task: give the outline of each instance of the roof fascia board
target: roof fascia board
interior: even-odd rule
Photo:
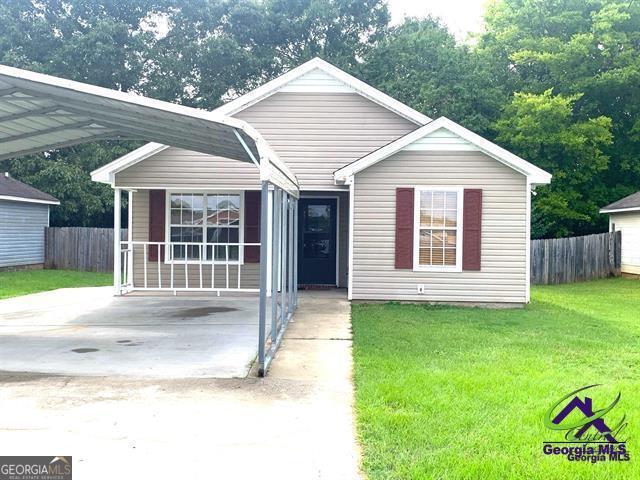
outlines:
[[[629,212],[640,211],[640,207],[630,207],[626,208],[622,208],[616,209],[618,208],[610,209],[604,208],[599,211],[601,213],[620,213]]]
[[[426,125],[354,162],[334,172],[335,181],[343,181],[361,171],[385,159],[414,142],[426,136],[440,128],[444,128],[473,144],[486,154],[528,177],[531,184],[546,184],[550,182],[552,176],[543,170],[500,147],[450,120],[445,117],[441,117]]]
[[[37,199],[4,195],[0,195],[0,200],[13,201],[18,202],[33,203],[51,205],[60,205],[60,201],[53,201]]]

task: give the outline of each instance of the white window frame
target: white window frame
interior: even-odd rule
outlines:
[[[242,245],[244,242],[244,217],[245,191],[221,190],[202,190],[178,189],[166,190],[165,201],[165,243],[170,246],[171,242],[171,194],[217,195],[239,195],[240,199],[239,214],[239,244],[240,242],[238,260],[229,260],[229,265],[244,265],[244,248]],[[213,257],[211,260],[179,259],[172,260],[170,256],[170,249],[165,247],[165,256],[164,263],[181,265],[186,263],[189,264],[226,264],[226,260],[216,260]],[[206,231],[207,225],[203,221],[203,251],[206,258],[206,246],[216,244],[206,244]],[[206,201],[202,204],[206,209]]]
[[[463,224],[463,213],[464,209],[463,198],[464,187],[458,186],[414,186],[414,207],[413,250],[413,271],[448,272],[462,272],[462,246]],[[456,236],[456,262],[455,266],[420,265],[419,260],[420,220],[420,197],[422,191],[433,191],[456,192],[457,196],[457,213]]]

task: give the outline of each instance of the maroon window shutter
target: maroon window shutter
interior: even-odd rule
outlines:
[[[395,242],[395,269],[413,269],[413,242],[414,234],[413,230],[414,224],[414,188],[396,188],[396,219]]]
[[[149,242],[165,242],[165,224],[166,190],[149,190]],[[151,261],[158,261],[158,246],[150,245],[148,248],[148,259]],[[160,247],[161,259],[164,255],[164,247]]]
[[[261,191],[246,191],[244,197],[244,243],[260,243],[261,200]],[[256,246],[246,246],[244,249],[244,263],[259,263],[260,259],[260,247]]]
[[[463,250],[462,254],[463,258],[462,265],[463,270],[481,270],[481,235],[482,213],[482,189],[465,189],[463,202],[464,206],[463,217]]]

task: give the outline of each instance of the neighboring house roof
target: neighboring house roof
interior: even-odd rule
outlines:
[[[431,122],[430,118],[325,61],[316,57],[240,97],[214,110],[209,113],[231,116],[278,92],[317,92],[356,93],[386,108],[420,126]],[[161,152],[170,147],[159,143],[149,143],[135,150],[92,172],[92,179],[100,181],[106,176],[115,174],[149,157]]]
[[[604,207],[600,211],[600,213],[611,213],[633,211],[640,211],[640,191],[623,198]]]
[[[6,171],[4,174],[0,175],[0,200],[45,204],[54,205],[59,205],[60,203],[56,198],[29,185],[12,178]]]
[[[541,169],[497,145],[444,117],[435,120],[338,170],[333,174],[337,182],[348,182],[350,177],[404,149],[409,150],[479,150],[526,176],[531,184],[548,184],[551,180],[551,174]],[[424,139],[441,130],[450,132],[461,141],[456,142],[449,139],[435,136],[434,141],[419,143]]]

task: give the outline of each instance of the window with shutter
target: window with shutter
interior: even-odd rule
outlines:
[[[415,189],[414,204],[414,269],[429,271],[460,271],[462,264],[462,243],[463,207],[462,188],[454,187],[420,187]]]

